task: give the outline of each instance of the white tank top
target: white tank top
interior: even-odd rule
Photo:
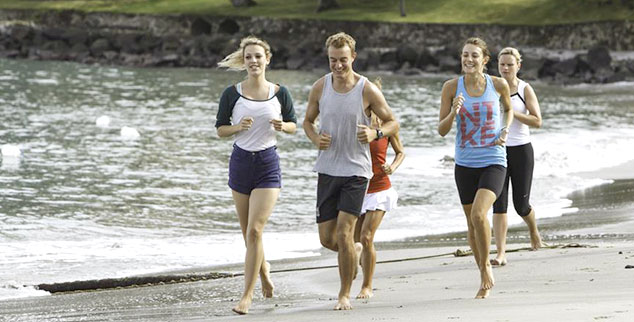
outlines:
[[[269,83],[269,92],[267,100],[253,100],[245,98],[242,94],[241,84],[239,82],[236,86],[237,91],[241,96],[236,102],[232,112],[232,118],[238,124],[242,118],[248,116],[253,117],[254,121],[251,128],[246,131],[241,131],[235,135],[235,144],[244,150],[255,152],[263,150],[272,146],[276,145],[276,131],[270,123],[271,119],[281,119],[281,105],[279,101],[275,96],[275,86]]]
[[[517,146],[526,144],[531,142],[530,139],[530,133],[529,126],[514,119],[509,128],[509,132],[506,145],[509,146]],[[518,79],[517,93],[511,94],[511,104],[513,109],[516,113],[529,114],[525,104],[525,89],[528,84],[522,80]]]

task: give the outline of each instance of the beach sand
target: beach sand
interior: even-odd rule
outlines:
[[[230,311],[242,293],[243,277],[237,277],[203,281],[85,292],[63,293],[47,296],[0,301],[0,321],[313,321],[607,321],[634,321],[634,270],[625,267],[634,263],[634,180],[628,176],[614,182],[573,193],[569,197],[577,211],[560,217],[540,220],[540,228],[551,248],[528,252],[528,238],[515,238],[509,243],[508,265],[494,268],[496,284],[486,300],[473,299],[479,287],[479,275],[472,256],[456,257],[452,254],[457,248],[469,250],[463,233],[454,234],[455,243],[431,247],[425,242],[378,244],[378,260],[385,262],[377,264],[374,282],[375,296],[368,300],[352,300],[353,311],[333,311],[339,286],[336,253],[323,250],[323,256],[273,262],[273,279],[276,284],[275,297],[263,300],[258,284],[253,305],[248,316],[239,316]],[[241,264],[223,267],[196,269],[188,272],[226,271],[241,273]],[[355,297],[360,288],[361,278],[360,274],[353,284],[351,295]],[[515,227],[512,234],[526,236],[526,228]]]

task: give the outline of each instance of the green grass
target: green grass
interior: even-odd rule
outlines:
[[[622,5],[620,0],[405,0],[407,17],[399,17],[399,0],[337,0],[342,8],[315,14],[318,0],[256,0],[259,5],[248,8],[233,8],[228,0],[0,0],[0,9],[38,9],[42,10],[61,9],[73,9],[87,11],[106,11],[123,13],[170,14],[195,14],[233,16],[262,16],[278,18],[347,20],[358,21],[410,22],[423,23],[459,23],[541,25],[598,21],[611,21],[634,20],[634,10]]]

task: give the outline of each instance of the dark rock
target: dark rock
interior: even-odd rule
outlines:
[[[418,58],[418,53],[416,49],[412,46],[405,44],[406,45],[401,45],[397,48],[396,52],[396,56],[397,60],[400,64],[408,63],[413,66],[415,66],[417,62]]]
[[[415,64],[416,68],[424,68],[429,65],[438,65],[438,61],[434,55],[427,49],[422,49],[418,55],[418,58]]]
[[[79,29],[72,29],[70,30],[64,30],[64,31],[61,36],[63,40],[64,40],[71,46],[72,46],[79,43],[86,44],[89,38],[89,36],[87,32],[83,30]]]
[[[212,29],[212,25],[206,20],[202,18],[198,17],[196,18],[195,18],[191,25],[190,30],[191,35],[196,36],[203,35],[207,35],[211,34]]]
[[[380,54],[380,62],[383,63],[390,63],[395,62],[393,63],[398,63],[397,54],[398,53],[394,50],[389,50],[391,51],[382,52],[384,53]]]
[[[60,40],[55,40],[57,41],[51,41],[44,43],[41,47],[42,50],[47,51],[56,52],[60,53],[69,51],[69,47],[68,46],[65,42]]]
[[[238,23],[235,20],[227,18],[222,21],[219,25],[218,30],[219,33],[222,33],[231,35],[235,34],[240,31],[240,27]]]
[[[170,35],[163,38],[163,40],[161,48],[162,51],[168,53],[174,53],[178,51],[181,46],[180,42],[180,38],[177,36]]]
[[[569,77],[575,74],[577,70],[578,58],[574,57],[575,58],[572,58],[557,62],[552,65],[552,70],[556,73],[564,75]]]
[[[606,83],[621,82],[626,80],[633,75],[633,74],[628,71],[619,71],[621,72],[617,72],[607,77],[605,80]]]
[[[558,62],[548,58],[545,58],[543,63],[538,73],[538,78],[554,77],[556,74],[555,70],[551,67],[556,63]]]
[[[65,38],[64,36],[66,32],[66,29],[58,28],[55,27],[51,28],[46,28],[42,30],[42,32],[43,36],[50,40],[64,40]]]
[[[10,37],[15,39],[19,41],[29,38],[33,36],[33,29],[28,26],[27,26],[16,24],[11,27],[9,33]]]
[[[545,60],[541,58],[523,57],[522,60],[521,67],[518,73],[519,77],[523,79],[529,80],[533,80],[537,79],[539,75],[539,71],[543,65]]]
[[[602,46],[598,46],[590,49],[587,54],[587,62],[590,66],[595,72],[601,69],[607,69],[611,68],[611,63],[612,59],[609,52],[608,48]]]
[[[123,33],[125,34],[120,34],[116,36],[113,40],[113,45],[118,48],[119,48],[122,53],[136,54],[140,54],[143,52],[143,48],[140,46],[139,35],[130,33]]]
[[[90,45],[90,51],[94,57],[98,57],[102,55],[105,51],[111,50],[112,48],[109,41],[105,38],[101,38],[96,40]]]

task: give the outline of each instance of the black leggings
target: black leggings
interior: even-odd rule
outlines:
[[[506,177],[502,191],[500,195],[493,205],[493,213],[506,213],[508,206],[508,195],[509,181],[512,181],[513,199],[514,208],[520,216],[526,216],[531,213],[532,208],[529,203],[534,164],[534,154],[531,142],[520,146],[507,147],[507,168]]]

